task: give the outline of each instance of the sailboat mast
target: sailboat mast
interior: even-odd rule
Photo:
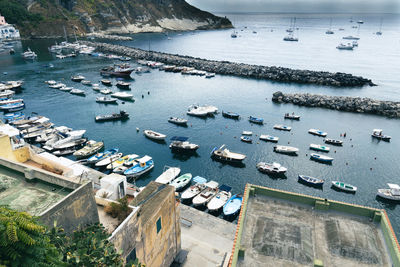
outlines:
[[[66,42],[68,42],[66,30],[64,25],[63,27],[64,33]]]

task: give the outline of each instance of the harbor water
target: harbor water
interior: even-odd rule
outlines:
[[[276,104],[271,101],[272,95],[275,91],[357,96],[399,101],[400,68],[399,15],[353,15],[354,21],[364,20],[359,30],[351,27],[358,24],[348,22],[351,15],[285,14],[225,14],[235,23],[238,38],[230,38],[231,30],[136,34],[133,41],[115,41],[115,43],[140,48],[205,58],[264,65],[272,65],[292,68],[346,72],[372,79],[379,86],[356,88],[334,88],[322,86],[289,84],[219,75],[211,79],[156,70],[138,75],[132,73],[132,92],[136,101],[111,105],[97,104],[95,98],[102,95],[91,88],[71,81],[70,76],[79,73],[94,83],[100,83],[100,68],[112,64],[113,60],[81,55],[75,58],[57,59],[46,50],[56,40],[28,40],[15,47],[16,55],[0,54],[0,80],[25,80],[24,89],[17,97],[23,98],[26,104],[25,114],[36,112],[50,118],[53,123],[87,131],[86,136],[91,139],[104,141],[106,149],[117,147],[125,154],[151,155],[156,165],[151,172],[136,181],[137,186],[143,186],[160,175],[165,165],[181,167],[183,173],[189,172],[232,187],[233,194],[243,192],[245,184],[249,183],[346,202],[386,209],[397,235],[400,229],[400,206],[375,198],[378,188],[387,188],[386,183],[400,183],[400,167],[398,163],[400,147],[400,131],[399,120],[372,115],[349,113],[325,109],[300,107],[289,104]],[[332,150],[325,155],[335,158],[331,166],[310,160],[309,144],[323,144],[323,138],[307,134],[310,127],[328,132],[328,137],[345,141],[343,147],[330,146]],[[186,116],[186,110],[193,103],[215,105],[220,110],[238,112],[241,116],[240,120],[227,119],[218,114],[214,117],[205,119]],[[247,154],[243,166],[234,166],[214,161],[209,157],[212,149],[223,144],[232,151]],[[196,154],[190,155],[173,154],[168,147],[171,136],[188,136],[189,141],[201,145]],[[298,157],[273,153],[274,144],[258,140],[260,134],[268,134],[280,137],[278,144],[299,147]],[[276,178],[258,172],[255,166],[259,161],[278,162],[289,169],[284,177]],[[50,88],[45,84],[44,80],[56,80],[86,91],[85,98]],[[107,114],[124,110],[130,114],[130,119],[126,121],[95,123],[95,115]],[[340,51],[335,48],[345,35],[360,35],[359,46],[352,51]],[[301,184],[297,178],[299,174],[309,175],[326,180],[323,189],[318,189]],[[358,187],[357,194],[348,194],[331,189],[332,180],[344,181]],[[282,40],[290,23],[290,19],[296,16],[298,42],[286,42]],[[159,144],[148,139],[142,134],[144,129],[150,129],[167,135],[167,142]],[[393,136],[390,142],[379,141],[370,137],[374,128],[384,129],[384,134]],[[31,62],[24,61],[19,54],[29,47],[38,54],[38,60]],[[167,122],[170,115],[189,119],[188,127],[177,126]],[[253,131],[253,144],[240,142],[241,132]],[[265,125],[249,124],[249,115],[264,118]],[[293,113],[301,115],[300,121],[283,120],[284,113]],[[273,129],[274,124],[284,124],[292,127],[292,131],[286,132]],[[326,35],[325,31],[329,28],[331,17],[334,35]],[[373,34],[379,30],[382,17],[382,36]],[[112,91],[120,91],[113,85]]]

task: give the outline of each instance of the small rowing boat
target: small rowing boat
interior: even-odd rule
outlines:
[[[259,139],[265,141],[274,142],[278,142],[279,138],[280,137],[277,137],[269,135],[260,135]]]
[[[338,146],[342,146],[343,142],[344,141],[338,140],[327,138],[325,138],[324,141],[325,143]]]
[[[144,134],[147,138],[160,141],[165,140],[166,136],[167,135],[150,130],[144,130]]]
[[[331,163],[334,159],[330,157],[323,155],[315,153],[311,153],[310,156],[311,159],[325,163]]]
[[[174,117],[170,117],[168,120],[168,122],[178,125],[187,125],[188,120],[181,118]]]
[[[296,154],[299,150],[299,149],[295,147],[287,146],[276,145],[274,148],[274,152],[285,154]]]
[[[251,123],[259,124],[263,124],[264,123],[264,119],[251,116],[250,115],[249,120]]]
[[[317,129],[309,129],[308,133],[319,136],[326,137],[327,135],[327,133],[319,130]]]
[[[252,138],[248,136],[241,136],[240,139],[242,142],[251,143],[252,143]]]
[[[298,115],[294,115],[293,113],[291,114],[287,113],[284,115],[284,119],[299,120],[300,120],[300,116]]]
[[[233,196],[232,196],[223,207],[223,212],[224,216],[233,216],[237,214],[240,210],[242,203],[242,199],[243,201],[242,195],[238,194]]]
[[[357,187],[354,186],[350,184],[345,183],[338,181],[332,181],[332,186],[338,189],[349,192],[355,193],[357,191]]]
[[[257,163],[256,167],[260,172],[274,174],[282,174],[286,172],[287,170],[287,168],[282,166],[278,163],[274,162],[270,163],[271,162],[261,162]]]
[[[279,130],[287,131],[291,131],[291,127],[283,125],[274,125],[273,128]]]
[[[170,185],[175,187],[175,190],[178,191],[182,189],[187,185],[189,184],[192,178],[192,174],[190,173],[186,173],[176,178],[172,181],[171,181]]]
[[[227,112],[223,111],[222,112],[222,116],[226,118],[237,119],[239,119],[240,115],[237,113],[232,112],[228,111]]]
[[[317,144],[310,144],[310,149],[319,151],[328,152],[330,151],[330,148],[329,147]]]
[[[316,186],[322,186],[324,182],[324,180],[316,178],[309,176],[303,175],[299,175],[298,177],[299,181],[305,183],[309,185]]]
[[[206,204],[218,193],[218,189],[219,183],[214,181],[210,181],[204,184],[206,187],[201,193],[197,195],[193,198],[192,202],[194,206],[202,206]]]

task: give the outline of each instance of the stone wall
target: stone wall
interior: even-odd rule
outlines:
[[[324,85],[338,87],[358,87],[366,85],[375,85],[370,79],[339,72],[333,73],[329,72],[305,70],[299,70],[273,66],[264,66],[230,62],[228,61],[217,61],[191,57],[151,51],[147,51],[140,49],[104,43],[90,42],[82,42],[88,45],[96,47],[99,51],[119,54],[131,57],[137,59],[161,62],[170,65],[183,66],[192,67],[196,69],[226,75],[231,75],[250,78],[262,79],[285,82],[304,84],[311,84]]]
[[[83,227],[89,224],[98,223],[99,219],[96,203],[94,197],[92,182],[87,182],[78,188],[44,212],[39,216],[41,221],[46,225],[53,228],[54,221],[57,221],[57,226],[64,228],[66,233],[71,233],[81,227]]]
[[[310,107],[318,107],[351,112],[375,114],[392,118],[400,118],[400,102],[387,101],[383,101],[366,98],[355,97],[335,96],[331,96],[315,94],[303,94],[299,93],[291,94],[285,94],[279,91],[273,94],[272,101],[279,103],[291,103],[295,105]]]

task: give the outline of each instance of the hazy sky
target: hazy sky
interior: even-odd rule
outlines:
[[[319,12],[323,13],[338,12],[361,13],[400,13],[400,0],[320,0],[185,0],[189,3],[201,9],[213,12]]]

